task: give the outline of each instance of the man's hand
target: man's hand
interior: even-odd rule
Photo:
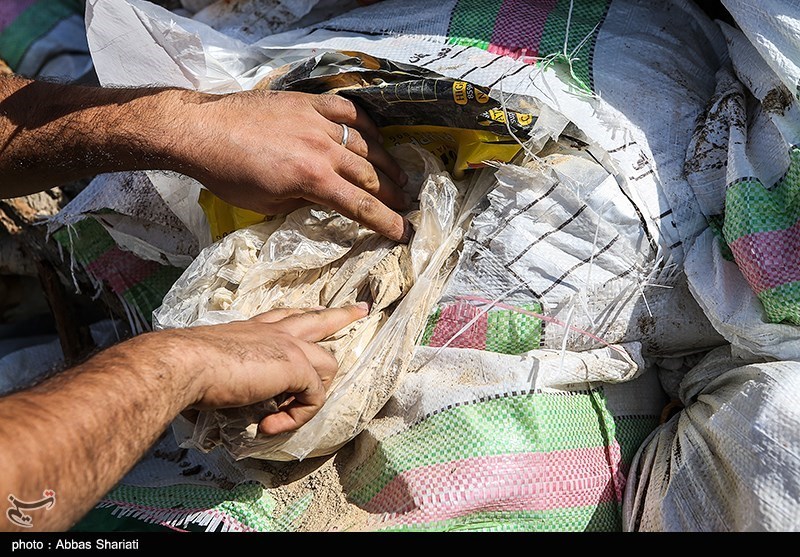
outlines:
[[[84,362],[33,387],[0,398],[0,438],[4,439],[0,455],[0,493],[11,494],[23,501],[35,501],[46,487],[57,493],[58,503],[51,511],[36,515],[34,530],[65,530],[74,524],[137,463],[180,412],[188,407],[204,409],[245,406],[286,393],[292,399],[260,423],[263,433],[274,434],[295,429],[308,421],[323,405],[326,390],[338,370],[335,358],[315,343],[368,313],[363,304],[337,309],[315,310],[274,310],[244,321],[209,326],[144,333],[103,351]],[[7,521],[0,521],[0,529],[20,529]]]
[[[234,205],[265,214],[284,214],[310,202],[330,207],[393,240],[407,242],[411,233],[410,225],[395,210],[407,209],[412,199],[402,189],[408,177],[381,144],[379,131],[363,110],[345,98],[334,95],[257,90],[215,97],[193,107],[184,149],[189,156],[189,173],[222,199]],[[344,130],[342,124],[349,127],[346,147],[341,144]]]
[[[408,207],[410,200],[401,187],[408,178],[382,146],[376,125],[350,101],[339,96],[259,90],[223,95],[213,95],[175,88],[118,89],[74,86],[4,76],[0,78],[0,198],[25,195],[81,178],[108,172],[143,170],[172,170],[191,176],[230,204],[265,214],[286,213],[306,203],[318,203],[335,210],[395,241],[408,241],[412,227],[397,211]],[[349,127],[347,146],[342,146],[343,124]]]
[[[367,304],[361,303],[353,306],[331,309],[279,309],[260,314],[246,321],[176,330],[158,334],[171,335],[170,339],[161,341],[173,346],[176,357],[189,359],[190,363],[181,365],[193,378],[193,385],[199,390],[194,408],[205,409],[238,407],[260,402],[284,394],[291,395],[290,399],[280,407],[278,412],[267,416],[259,423],[260,430],[266,434],[276,434],[299,428],[318,412],[325,400],[326,392],[338,370],[338,364],[332,354],[316,344],[354,321],[367,316]]]

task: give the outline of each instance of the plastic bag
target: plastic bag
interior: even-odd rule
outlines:
[[[372,302],[370,314],[320,343],[333,351],[340,367],[323,408],[310,422],[293,432],[269,437],[257,432],[257,422],[277,404],[273,401],[243,408],[200,412],[191,430],[184,435],[181,445],[207,451],[221,444],[237,459],[249,457],[274,460],[291,460],[330,454],[357,435],[389,399],[400,376],[407,369],[417,339],[456,259],[472,201],[470,183],[455,182],[433,155],[412,145],[399,146],[392,154],[406,167],[412,183],[421,184],[418,209],[409,215],[416,232],[408,246],[395,243],[336,213],[316,206],[302,208],[290,214],[232,232],[216,244],[207,247],[178,280],[153,316],[155,330],[240,320],[277,307],[340,307],[363,299]]]

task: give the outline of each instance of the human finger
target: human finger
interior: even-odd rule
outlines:
[[[304,353],[308,362],[316,373],[322,386],[322,397],[316,387],[317,383],[311,382],[314,388],[301,390],[297,392],[287,392],[278,407],[278,411],[262,418],[259,423],[259,428],[262,433],[271,435],[296,429],[308,421],[318,412],[325,400],[325,395],[339,369],[338,364],[333,354],[313,342],[302,342],[297,344]]]
[[[313,101],[313,105],[317,112],[332,122],[340,124],[345,124],[360,131],[362,135],[378,140],[380,137],[380,132],[377,126],[364,110],[348,99],[338,95],[332,94],[322,94],[316,96]]]
[[[352,129],[344,124],[333,123],[329,133],[334,140],[348,150],[370,162],[374,168],[380,171],[393,182],[392,186],[399,190],[408,180],[408,176],[396,161],[383,146],[381,142],[372,137],[362,135],[357,129]]]
[[[366,138],[367,148],[367,152],[365,158],[377,168],[380,169],[383,173],[400,186],[405,186],[408,181],[408,176],[392,155],[384,147],[380,139]]]
[[[373,166],[368,160],[348,151],[343,151],[341,158],[334,166],[334,170],[343,178],[352,184],[369,193],[391,208],[399,210],[408,208],[411,203],[411,196],[401,188],[381,171]]]
[[[376,232],[394,241],[406,243],[410,240],[413,230],[409,221],[391,209],[372,194],[358,187],[334,172],[330,172],[331,176],[324,181],[325,186],[309,192],[308,198],[317,203],[333,208],[343,215],[356,221]]]
[[[292,398],[276,412],[269,414],[260,420],[258,428],[260,432],[266,435],[275,435],[292,431],[297,429],[309,421],[319,410],[324,402],[324,398],[319,404],[308,404],[300,403],[297,398]]]
[[[321,380],[315,385],[311,386],[307,389],[291,394],[279,407],[277,412],[268,414],[259,421],[259,430],[266,435],[274,435],[298,429],[307,422],[320,410],[326,399],[325,390]]]
[[[298,344],[319,377],[327,391],[339,369],[338,362],[332,352],[324,348],[315,342],[302,342]]]
[[[309,311],[316,311],[324,308],[320,305],[315,307],[307,308],[277,308],[256,315],[250,318],[252,320],[259,321],[263,323],[274,323],[291,316]]]
[[[282,329],[293,336],[308,342],[317,342],[330,336],[352,322],[364,317],[368,314],[368,306],[364,301],[359,303],[339,308],[331,308],[315,311],[310,311],[289,316],[279,322]]]

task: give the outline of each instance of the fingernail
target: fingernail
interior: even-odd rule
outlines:
[[[370,308],[368,303],[363,301],[354,304],[355,306],[368,312]]]
[[[413,228],[410,222],[406,219],[404,219],[404,229],[403,234],[400,240],[401,243],[408,243],[410,240],[413,233]]]
[[[327,309],[325,306],[317,305],[319,306],[313,306],[311,309],[315,311],[319,311]]]

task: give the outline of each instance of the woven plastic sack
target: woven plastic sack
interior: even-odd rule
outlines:
[[[800,363],[791,361],[766,362],[758,357],[739,358],[732,355],[730,347],[722,347],[712,352],[683,379],[678,395],[685,408],[653,433],[643,444],[632,464],[623,505],[623,524],[626,531],[796,531],[800,528],[800,439],[797,435],[800,419],[797,400],[800,395]]]
[[[796,36],[800,29],[800,13],[785,2],[771,2],[772,9],[781,10],[787,17],[775,18],[763,8],[729,1],[733,14],[745,32],[720,22],[730,52],[730,63],[722,66],[716,75],[716,89],[689,145],[685,167],[687,179],[697,195],[698,205],[712,226],[689,249],[685,266],[690,287],[708,317],[724,337],[741,351],[781,359],[800,359],[800,238],[800,148],[800,109],[793,89],[800,73],[789,61],[796,48],[785,37]]]

